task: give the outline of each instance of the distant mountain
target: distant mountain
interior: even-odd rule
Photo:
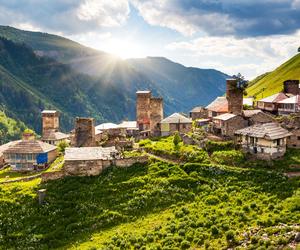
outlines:
[[[281,65],[273,71],[264,74],[258,77],[249,83],[249,88],[248,86],[247,92],[249,96],[255,96],[257,100],[258,100],[271,95],[279,92],[283,90],[283,81],[291,79],[296,79],[300,80],[300,54],[297,54],[289,60]]]
[[[158,57],[150,57],[143,59],[122,60],[107,53],[86,47],[68,39],[58,36],[45,33],[25,31],[5,26],[0,26],[0,37],[6,38],[1,40],[3,45],[1,51],[5,57],[0,57],[0,68],[2,77],[15,84],[1,84],[27,97],[29,108],[24,106],[23,111],[31,111],[29,115],[20,111],[19,101],[0,99],[0,105],[5,106],[7,111],[13,116],[18,115],[22,121],[36,129],[40,129],[40,118],[38,114],[43,107],[57,108],[63,112],[62,123],[63,128],[67,130],[72,128],[72,123],[75,116],[94,116],[98,122],[109,121],[117,122],[124,118],[135,119],[135,91],[141,89],[151,89],[154,95],[158,95],[164,97],[165,113],[169,114],[176,111],[183,111],[187,112],[196,105],[206,105],[216,97],[223,94],[225,90],[225,80],[228,76],[221,72],[211,69],[202,69],[187,67],[164,58]]]

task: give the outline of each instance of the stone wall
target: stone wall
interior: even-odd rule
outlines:
[[[225,121],[223,121],[224,125],[221,129],[222,133],[222,135],[227,137],[234,138],[234,135],[235,131],[246,127],[248,126],[248,122],[242,117],[241,116],[237,116]]]
[[[190,114],[190,118],[191,116],[192,120],[200,119],[204,119],[208,118],[208,110],[205,108],[201,108],[199,111],[195,112],[191,111]]]
[[[41,174],[42,182],[45,182],[50,180],[54,180],[62,178],[66,176],[95,176],[100,174],[103,170],[112,166],[123,167],[129,167],[136,163],[146,163],[148,160],[148,156],[139,156],[141,157],[136,157],[120,159],[108,160],[92,160],[70,161],[65,161],[63,169],[60,171],[48,172]]]
[[[287,147],[290,148],[300,148],[300,129],[295,129],[291,131],[292,135],[287,138]]]
[[[59,112],[54,112],[56,113],[42,113],[42,130],[43,136],[47,131],[52,130],[59,131]]]
[[[191,131],[192,131],[192,123],[180,123],[178,124],[170,124],[169,127],[170,135],[174,134],[176,132],[183,133],[187,133]]]
[[[158,126],[159,122],[163,119],[163,99],[161,98],[153,98],[153,96],[150,100],[150,127],[151,133],[152,135],[156,135],[160,131]]]
[[[237,88],[237,80],[235,79],[227,79],[226,82],[226,96],[228,103],[228,113],[232,113],[237,115],[241,115],[243,110],[243,90]]]
[[[284,93],[290,93],[288,94],[298,95],[300,94],[299,87],[299,80],[288,80],[283,83],[284,87]]]
[[[256,124],[260,124],[272,122],[275,122],[275,118],[274,120],[273,117],[263,112],[262,112],[255,114],[251,117],[248,120],[248,125],[250,126]]]
[[[92,118],[76,118],[75,125],[75,135],[73,143],[75,147],[87,147],[96,146],[95,133],[94,119]]]
[[[136,107],[136,117],[138,128],[141,130],[146,130],[150,129],[150,106],[151,92],[149,91],[139,91],[137,92]]]

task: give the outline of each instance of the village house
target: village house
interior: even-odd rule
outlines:
[[[275,94],[257,101],[257,108],[263,110],[263,111],[267,111],[273,113],[273,114],[277,114],[279,105],[279,102],[288,98],[288,96],[284,93],[280,92],[280,93]]]
[[[91,147],[96,146],[96,139],[95,130],[94,119],[92,118],[77,117],[75,120],[75,127],[74,132],[72,136],[71,145],[75,147]]]
[[[7,144],[5,149],[3,153],[5,164],[10,165],[12,170],[19,171],[28,171],[45,168],[52,162],[56,159],[57,153],[56,146],[52,145],[36,139],[34,135],[30,133],[24,133],[22,140],[14,141]]]
[[[275,119],[270,115],[258,109],[254,110],[243,110],[243,116],[248,122],[248,126],[249,126],[256,124],[260,124],[265,123],[275,122]]]
[[[217,97],[214,101],[207,106],[206,107],[206,108],[208,112],[208,117],[210,118],[227,113],[228,113],[228,102],[226,98],[227,97]]]
[[[287,138],[291,135],[288,130],[282,128],[279,124],[275,123],[266,123],[262,124],[258,124],[238,130],[235,133],[236,136],[235,141],[244,151],[253,155],[260,159],[269,160],[281,157],[285,154],[286,150],[287,142]]]
[[[154,136],[158,136],[160,133],[159,127],[159,123],[163,118],[163,99],[159,97],[153,97],[151,91],[137,91],[136,94],[137,94],[136,105],[136,117],[137,125],[141,137]]]
[[[160,126],[161,136],[168,136],[173,134],[176,132],[183,133],[187,133],[191,131],[192,131],[192,120],[183,115],[178,113],[175,113],[173,114],[162,120],[161,119]]]
[[[300,97],[299,95],[295,95],[295,96],[290,97],[278,102],[278,114],[281,115],[287,115],[292,113],[296,113],[300,111]]]
[[[287,147],[290,148],[300,148],[300,128],[295,128],[290,131],[291,135],[287,138]]]
[[[233,138],[236,130],[246,127],[248,124],[247,120],[244,119],[241,115],[237,115],[229,113],[225,113],[225,114],[220,115],[212,118],[213,124],[213,133],[224,137]]]
[[[126,135],[129,137],[134,137],[138,136],[138,129],[137,122],[135,121],[125,121],[121,122],[118,126],[121,128],[122,128],[126,130]]]
[[[196,107],[191,110],[189,114],[190,114],[190,118],[193,120],[203,119],[208,118],[208,110],[204,107],[198,106],[200,107]]]
[[[69,139],[69,135],[66,134],[59,131],[60,128],[59,123],[59,118],[60,114],[58,111],[54,110],[44,110],[41,112],[42,116],[42,141],[53,145],[56,145],[62,141],[70,140]]]

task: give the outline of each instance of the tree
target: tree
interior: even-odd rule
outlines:
[[[59,142],[57,146],[57,148],[60,153],[64,153],[66,148],[69,147],[69,143],[67,141],[63,140],[64,141]]]
[[[178,148],[179,144],[181,141],[181,139],[178,132],[177,131],[174,135],[173,142],[175,148]]]

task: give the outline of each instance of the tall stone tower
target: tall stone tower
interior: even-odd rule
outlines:
[[[59,131],[59,115],[60,115],[58,111],[54,110],[45,110],[41,112],[42,114],[42,134],[44,135],[50,132],[51,131],[55,131],[55,132]]]
[[[136,107],[136,115],[137,123],[138,127],[141,132],[149,131],[149,135],[156,135],[159,131],[158,124],[163,118],[163,100],[162,98],[158,98],[152,97],[151,91],[137,91],[136,94],[137,94]]]
[[[95,132],[94,119],[92,118],[76,118],[75,125],[75,132],[74,143],[73,143],[75,147],[87,147],[96,146],[95,137]]]
[[[284,93],[296,95],[299,95],[300,93],[299,84],[299,80],[288,80],[284,81]]]
[[[243,107],[243,90],[239,88],[238,88],[237,84],[238,84],[236,79],[227,79],[226,82],[226,98],[228,102],[228,113],[231,113],[237,115],[242,115]]]

